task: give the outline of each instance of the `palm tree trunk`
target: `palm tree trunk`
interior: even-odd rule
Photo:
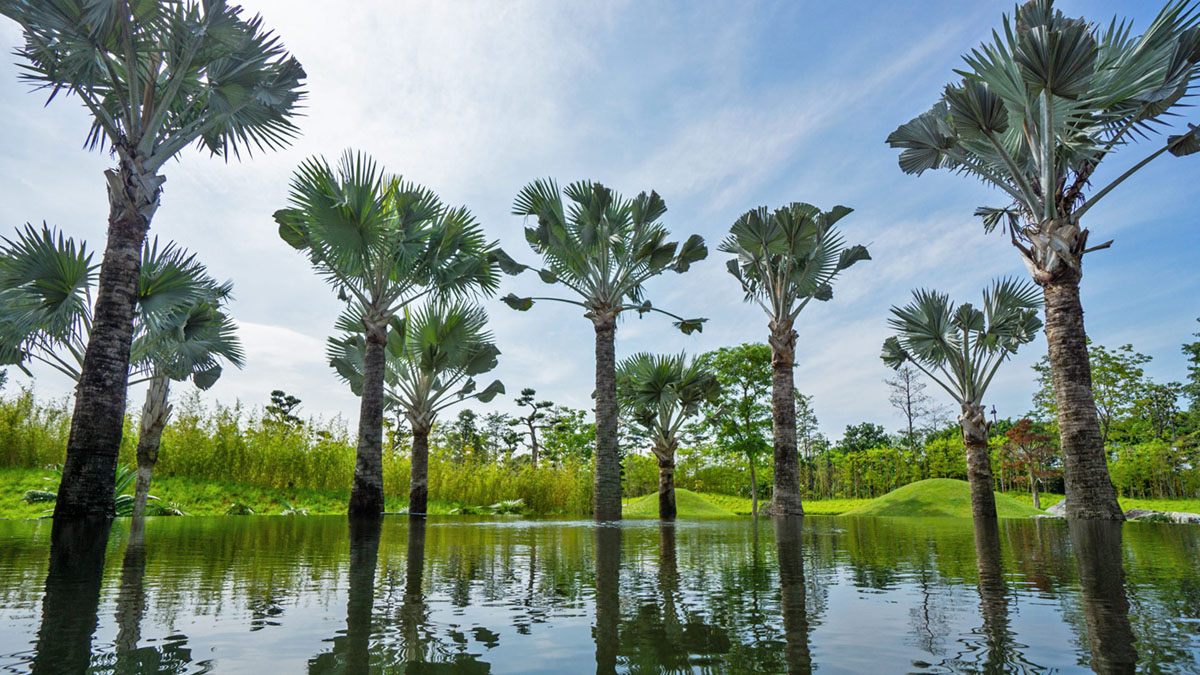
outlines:
[[[795,339],[796,335],[790,324],[778,327],[772,321],[770,342],[772,351],[773,387],[772,393],[774,460],[774,478],[771,514],[775,516],[804,515],[799,485],[799,469],[796,445],[796,423],[795,396],[793,376]]]
[[[960,421],[966,454],[968,480],[970,488],[973,518],[993,519],[997,518],[994,494],[994,482],[988,449],[987,423],[981,406],[968,406],[964,405]]]
[[[758,489],[755,463],[752,457],[748,457],[751,483],[752,507],[752,517],[753,515],[756,519],[758,515]]]
[[[169,418],[171,407],[168,402],[169,396],[169,379],[160,375],[154,377],[150,382],[143,407],[136,455],[137,467],[134,502],[131,514],[133,518],[143,517],[154,470],[158,457],[163,429]]]
[[[348,510],[351,517],[382,515],[384,509],[382,462],[382,429],[384,394],[383,388],[386,354],[386,324],[367,326],[356,462],[353,485]]]
[[[1045,330],[1057,406],[1067,500],[1067,517],[1073,519],[1091,519],[1124,520],[1108,470],[1105,451],[1092,390],[1092,382],[1077,274],[1043,284],[1045,304]]]
[[[596,443],[594,485],[594,516],[597,521],[621,520],[621,491],[618,437],[618,415],[615,379],[615,317],[599,317],[594,319],[596,368],[595,377],[595,399]]]
[[[593,633],[596,644],[596,671],[598,675],[616,673],[619,644],[620,604],[620,569],[622,528],[602,525],[595,528],[595,625]]]
[[[80,373],[62,477],[54,512],[55,518],[90,516],[112,517],[114,512],[114,481],[125,416],[130,346],[133,336],[142,248],[155,210],[163,178],[151,173],[137,171],[131,161],[123,158],[117,171],[106,171],[110,209],[106,248],[99,276],[91,329]]]
[[[410,477],[409,514],[423,514],[427,513],[428,489],[428,437],[430,430],[427,426],[413,423],[413,439]]]
[[[674,461],[674,450],[665,448],[656,451],[659,470],[659,514],[661,520],[674,520],[677,516],[674,472],[675,468]]]

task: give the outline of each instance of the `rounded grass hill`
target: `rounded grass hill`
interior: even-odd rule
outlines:
[[[676,505],[678,518],[712,518],[735,517],[734,513],[712,503],[694,492],[684,489],[676,488]],[[637,499],[625,505],[622,512],[625,519],[658,519],[658,493],[654,492]]]
[[[951,517],[968,518],[972,517],[969,485],[965,480],[943,479],[925,479],[901,487],[843,514],[849,516],[916,517]],[[998,492],[995,497],[998,518],[1026,518],[1043,512]]]

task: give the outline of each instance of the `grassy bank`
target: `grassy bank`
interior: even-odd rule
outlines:
[[[967,482],[953,479],[928,479],[906,485],[847,512],[846,515],[860,516],[907,517],[952,517],[971,518],[971,506],[970,489]],[[1042,512],[998,492],[995,496],[997,515],[1002,518],[1025,518]]]

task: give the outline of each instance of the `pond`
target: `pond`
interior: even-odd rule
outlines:
[[[860,519],[811,516],[805,519],[696,521],[665,525],[649,520],[599,526],[586,521],[387,517],[381,521],[349,522],[343,517],[148,518],[143,531],[131,532],[129,522],[52,527],[49,521],[0,521],[0,673],[352,673],[376,671],[413,673],[710,672],[993,672],[1004,671],[1197,672],[1200,668],[1200,527],[1151,524],[1116,525],[1014,520],[988,525],[957,520]]]

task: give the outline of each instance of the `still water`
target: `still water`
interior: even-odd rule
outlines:
[[[112,525],[51,526],[49,521],[0,522],[0,673],[306,673],[863,672],[1200,672],[1200,527],[1150,524],[1101,525],[1052,521],[1004,521],[989,526],[965,520],[859,519],[820,517],[784,521],[627,522],[617,527],[570,521],[392,517],[366,523],[331,517],[150,518],[139,533],[124,519]]]

